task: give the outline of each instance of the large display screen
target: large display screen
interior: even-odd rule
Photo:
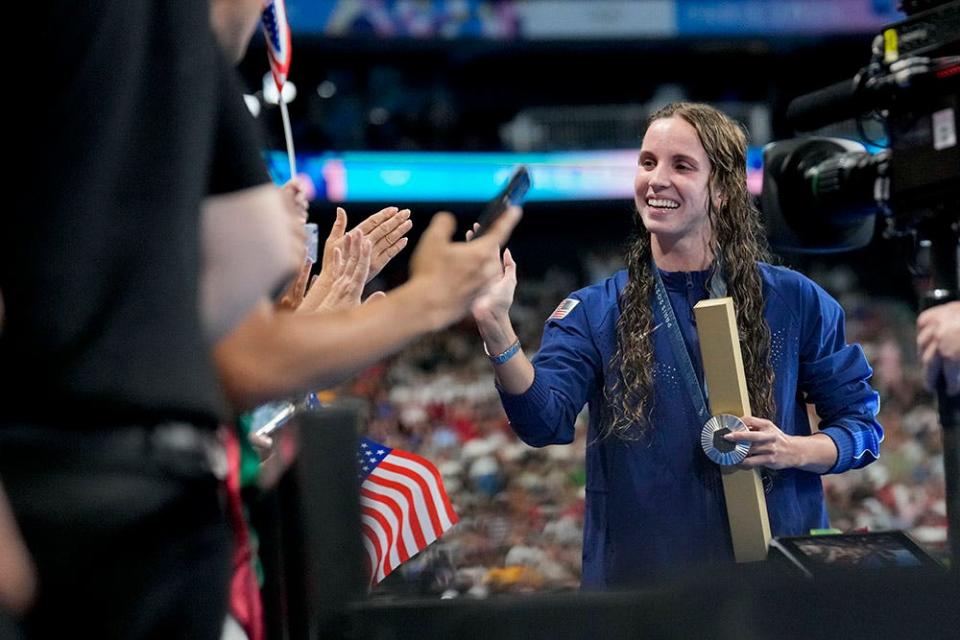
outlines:
[[[603,151],[532,153],[414,152],[334,152],[297,155],[297,174],[310,185],[311,196],[320,201],[339,202],[481,202],[493,197],[506,181],[517,165],[528,165],[532,176],[532,187],[527,196],[526,201],[576,201],[632,199],[638,150],[609,150]],[[751,146],[748,155],[748,188],[758,196],[762,182],[762,149]],[[290,178],[286,152],[272,151],[267,153],[267,162],[274,180],[281,184]]]
[[[755,36],[806,35],[878,32],[883,25],[902,19],[894,0],[377,0],[287,0],[287,11],[292,29],[297,33],[337,37],[441,39],[472,38],[527,40],[558,39],[612,39],[642,37],[665,38],[700,36]]]

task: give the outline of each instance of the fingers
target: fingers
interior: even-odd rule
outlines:
[[[503,271],[504,277],[510,280],[514,283],[516,283],[517,277],[516,275],[517,265],[509,249],[505,249],[503,256]]]
[[[318,283],[320,282],[319,276],[314,275],[311,279],[303,299],[296,310],[301,313],[312,312],[322,301],[323,296],[319,293],[319,287]]]
[[[767,432],[759,431],[734,431],[724,435],[723,438],[728,441],[735,442],[748,442],[753,443],[768,442],[772,440],[773,436]]]
[[[921,361],[925,366],[932,362],[939,357],[939,342],[935,340],[929,340],[925,345],[921,353]]]
[[[333,251],[334,247],[338,246],[342,243],[347,223],[347,216],[345,211],[342,207],[337,207],[335,220],[327,237],[324,243],[321,263],[322,269],[328,270],[332,265]]]
[[[932,307],[919,314],[917,321],[917,325],[918,329],[922,329],[936,323],[938,319],[938,307]]]
[[[352,231],[345,236],[344,248],[345,260],[344,273],[351,274],[355,271],[358,263],[361,257],[361,239],[356,231]]]
[[[342,238],[344,237],[347,224],[347,216],[345,211],[342,207],[338,207],[336,211],[336,217],[326,241],[326,244],[330,245],[334,244]]]
[[[362,304],[366,304],[380,299],[386,298],[386,292],[378,291],[371,294],[364,300]]]
[[[380,211],[367,219],[358,227],[365,237],[369,238],[375,245],[382,244],[393,244],[409,231],[413,227],[410,218],[411,213],[409,209],[398,210],[394,207]]]
[[[305,191],[304,185],[301,181],[299,177],[295,176],[289,179],[283,186],[283,188],[288,190],[292,193],[301,193]]]
[[[929,340],[925,345],[920,355],[922,365],[929,376],[936,378],[940,368],[941,360],[941,356],[939,352],[939,343],[935,340]]]
[[[511,270],[515,271],[517,266],[512,256],[510,249],[505,249],[503,256],[503,262],[505,271]]]
[[[405,235],[413,228],[413,223],[409,219],[410,211],[406,209],[398,212],[387,221],[375,229],[369,236],[365,236],[373,242],[373,249],[368,276],[368,281],[377,275],[385,265],[403,250],[409,242]]]
[[[413,224],[409,217],[409,210],[405,214],[402,212],[395,216],[389,223],[382,225],[379,229],[369,236],[378,248],[378,253],[382,252],[385,248],[398,242],[412,229]],[[383,231],[379,238],[374,238],[380,231]]]
[[[309,202],[305,194],[302,190],[298,190],[298,191],[294,193],[294,201],[297,207],[301,209],[305,214],[309,209]]]
[[[776,439],[779,429],[774,423],[768,420],[751,416],[744,416],[740,418],[749,429],[745,431],[733,431],[723,436],[726,440],[733,442],[740,442],[740,441],[753,443],[770,442]]]
[[[450,241],[456,229],[456,221],[453,215],[448,212],[438,212],[433,217],[429,225],[425,230],[421,239],[421,244],[429,245],[440,243],[444,244]]]
[[[479,231],[480,227],[479,223],[474,222],[471,229],[468,229],[465,235],[465,240],[468,242],[472,240],[476,236]]]
[[[745,469],[755,469],[763,467],[768,467],[772,468],[775,463],[772,455],[758,455],[756,456],[749,456],[742,461],[738,466]]]
[[[323,269],[319,275],[313,277],[298,311],[306,313],[314,312],[323,306],[331,291],[333,284],[343,271],[344,263],[343,253],[340,247],[334,247],[330,253],[329,263]]]
[[[305,293],[308,281],[310,277],[310,273],[312,266],[312,262],[304,261],[292,286],[292,293],[297,301],[297,304],[302,299]]]
[[[266,460],[272,454],[274,442],[272,438],[252,432],[249,436],[250,443],[251,443],[262,461]]]
[[[365,236],[370,236],[378,233],[377,238],[379,238],[386,234],[389,230],[377,233],[383,225],[394,218],[401,211],[396,207],[387,207],[370,216],[358,225],[359,231]],[[406,213],[409,218],[409,209],[405,209]]]
[[[481,238],[475,241],[492,244],[502,247],[506,245],[513,230],[516,226],[522,216],[522,209],[516,206],[510,206],[504,214],[500,216]]]
[[[366,278],[369,268],[373,244],[368,239],[364,239],[356,229],[347,234],[345,244],[348,248],[346,263],[342,276],[345,281],[345,291],[347,295],[359,297],[363,286],[366,282]]]
[[[333,256],[332,273],[330,274],[334,277],[338,277],[345,269],[345,261],[343,249],[335,246]]]
[[[358,289],[358,296],[366,282],[370,269],[373,243],[364,238],[359,238],[359,258],[354,273],[354,280]]]
[[[356,228],[345,236],[343,245],[346,255],[344,267],[342,271],[333,282],[330,294],[326,297],[317,310],[329,311],[348,308],[358,305],[366,282],[372,248],[372,243],[362,237]]]
[[[771,447],[767,447],[759,445],[752,445],[748,454],[747,459],[761,457],[765,457],[771,460],[775,460],[776,451]]]
[[[399,239],[396,243],[390,245],[371,260],[371,272],[375,266],[377,273],[391,260],[395,257],[408,245],[409,239],[405,237]],[[377,274],[371,273],[371,277]]]
[[[304,186],[301,183],[298,178],[294,177],[284,184],[282,188],[285,193],[290,197],[295,206],[305,214],[309,208],[309,203]]]
[[[776,426],[772,421],[754,416],[741,416],[740,419],[749,429],[760,429],[775,428]]]
[[[932,341],[935,339],[936,325],[928,323],[919,330],[917,336],[917,343],[918,353],[923,354]],[[919,322],[918,323],[918,327],[920,327]]]
[[[919,315],[917,322],[918,331],[917,338],[917,347],[923,369],[925,387],[931,391],[937,391],[937,386],[941,377],[945,378],[945,392],[949,395],[956,395],[960,390],[960,363],[957,352],[956,327],[951,327],[951,321],[956,322],[957,303],[950,303],[930,308]]]

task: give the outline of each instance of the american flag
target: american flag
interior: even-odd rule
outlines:
[[[558,306],[548,319],[555,320],[559,320],[564,318],[579,304],[579,300],[571,298],[565,298]]]
[[[287,20],[284,0],[266,0],[261,18],[262,31],[265,37],[267,45],[267,52],[273,77],[279,91],[281,91],[286,81],[292,57],[291,37],[289,24]]]
[[[439,471],[427,459],[399,450],[390,448],[362,437],[358,451],[362,535],[366,554],[365,563],[371,585],[379,583],[397,567],[433,542],[459,521],[445,491]]]

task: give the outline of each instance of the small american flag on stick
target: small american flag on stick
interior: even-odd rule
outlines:
[[[290,26],[287,20],[284,0],[265,0],[261,18],[261,27],[266,41],[268,57],[273,78],[278,91],[278,102],[281,113],[288,156],[288,161],[291,180],[297,176],[296,164],[290,119],[283,90],[286,83],[292,58],[291,33]]]
[[[264,4],[261,20],[261,26],[266,41],[268,57],[273,77],[278,89],[281,93],[286,81],[292,58],[291,36],[289,24],[287,20],[284,0],[267,0]]]
[[[362,438],[358,450],[362,535],[366,553],[365,562],[370,586],[379,583],[398,566],[421,551],[454,525],[458,520],[446,492],[439,472],[434,465],[422,457],[396,449],[392,449],[369,439]]]

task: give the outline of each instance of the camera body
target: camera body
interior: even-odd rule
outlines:
[[[915,263],[923,262],[929,279],[921,306],[927,307],[960,298],[960,143],[958,139],[958,112],[960,108],[960,0],[949,2],[903,0],[904,9],[926,8],[906,20],[888,27],[874,41],[872,61],[851,80],[802,96],[792,102],[786,115],[797,129],[808,131],[855,116],[863,139],[860,116],[874,112],[883,123],[887,135],[886,148],[874,155],[858,142],[828,138],[803,138],[768,144],[764,151],[764,171],[761,203],[772,247],[801,252],[833,252],[863,247],[871,241],[878,218],[885,220],[887,236],[902,236],[914,241]],[[937,390],[942,437],[947,499],[947,520],[954,577],[960,579],[960,446],[960,396],[947,396],[942,375]]]
[[[764,149],[764,173],[761,203],[772,245],[779,249],[804,252],[834,252],[863,247],[872,239],[878,213],[886,219],[889,233],[909,233],[945,216],[955,221],[960,210],[960,150],[958,118],[960,111],[960,1],[941,3],[884,29],[874,42],[873,60],[852,79],[795,99],[788,108],[787,117],[800,130],[809,130],[872,112],[882,121],[887,134],[886,149],[871,154],[864,145],[843,139],[809,137],[771,143]]]

